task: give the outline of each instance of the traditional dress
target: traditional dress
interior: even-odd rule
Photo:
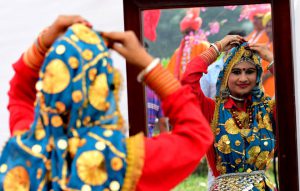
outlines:
[[[262,72],[261,62],[259,57],[251,51],[244,47],[248,44],[244,44],[239,47],[234,49],[230,52],[225,60],[224,69],[220,72],[217,84],[217,93],[215,101],[204,95],[198,82],[203,73],[207,73],[207,66],[213,62],[217,57],[217,53],[211,48],[191,61],[188,65],[182,81],[183,84],[189,84],[198,98],[201,109],[205,111],[205,116],[211,123],[211,127],[214,133],[215,137],[214,145],[207,154],[209,164],[216,178],[210,190],[251,190],[255,191],[262,190],[273,190],[274,186],[269,181],[264,172],[274,155],[275,143],[274,101],[264,95],[260,80]],[[229,96],[229,91],[227,85],[228,78],[234,65],[244,59],[251,59],[257,70],[257,74],[256,85],[253,89],[248,97],[244,102],[244,108],[238,108],[233,100]]]
[[[126,139],[122,132],[122,120],[117,103],[120,84],[120,77],[114,68],[107,49],[101,37],[93,31],[83,25],[77,24],[69,28],[65,34],[55,42],[48,52],[38,77],[37,72],[27,60],[33,60],[25,53],[14,66],[16,73],[11,82],[9,108],[11,116],[10,123],[11,132],[16,135],[9,139],[3,150],[0,160],[0,189],[5,191],[26,190],[34,191],[39,190],[80,190],[84,191],[97,190],[141,190],[145,191],[162,190],[169,190],[191,173],[212,142],[212,135],[207,122],[202,115],[201,111],[196,107],[196,100],[189,87],[183,87],[165,70],[160,66],[155,67],[145,78],[149,86],[156,91],[163,101],[164,113],[169,116],[174,126],[173,133],[159,136],[154,139],[145,138],[142,133]],[[155,79],[162,81],[162,77],[167,81],[158,88]],[[33,105],[36,93],[35,110],[33,112]],[[23,130],[28,130],[22,134],[16,133]]]

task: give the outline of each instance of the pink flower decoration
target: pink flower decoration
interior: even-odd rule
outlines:
[[[237,7],[237,5],[233,6],[224,6],[224,8],[232,11],[236,9]]]
[[[216,34],[218,33],[220,29],[220,25],[219,22],[216,21],[214,22],[209,23],[210,30],[210,34],[213,34],[211,35]]]
[[[151,41],[156,41],[156,37],[157,37],[156,33],[156,29],[159,22],[160,16],[160,10],[156,9],[158,10],[147,10],[143,12],[143,16],[144,30],[144,36]]]
[[[206,7],[202,7],[200,8],[201,12],[205,12],[207,8]]]
[[[240,21],[244,19],[248,19],[252,21],[255,15],[261,14],[262,15],[266,13],[271,11],[271,6],[268,4],[255,4],[253,5],[244,5],[241,12],[239,20]]]

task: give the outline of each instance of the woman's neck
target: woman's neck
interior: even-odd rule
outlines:
[[[244,108],[245,98],[244,97],[240,97],[234,96],[230,94],[229,95],[229,96],[235,103],[238,108]]]

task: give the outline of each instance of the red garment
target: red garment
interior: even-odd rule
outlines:
[[[163,100],[162,105],[165,113],[169,118],[174,128],[172,134],[162,134],[153,138],[145,138],[145,159],[141,177],[137,184],[136,190],[151,191],[162,191],[171,189],[190,174],[198,165],[200,160],[212,143],[213,137],[208,123],[203,116],[197,105],[197,100],[191,92],[190,87],[185,86],[180,88],[173,94],[168,96]],[[22,57],[14,64],[15,74],[11,82],[11,86],[9,93],[10,129],[12,134],[15,130],[22,130],[29,129],[30,124],[33,120],[34,111],[33,106],[35,98],[35,86],[38,76],[33,70],[27,67]]]

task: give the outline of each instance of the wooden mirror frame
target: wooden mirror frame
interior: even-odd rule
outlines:
[[[124,14],[125,30],[133,30],[141,41],[142,39],[141,11],[149,9],[178,8],[207,6],[205,7],[214,6],[253,4],[270,3],[272,7],[273,37],[275,62],[276,80],[275,78],[276,91],[277,125],[278,137],[280,141],[278,154],[279,162],[279,181],[280,191],[295,191],[299,189],[298,176],[297,138],[296,127],[295,97],[294,82],[292,46],[291,27],[290,4],[289,0],[232,0],[228,1],[222,0],[208,0],[204,1],[186,0],[174,0],[170,1],[152,0],[123,0],[124,10]],[[141,131],[146,132],[146,114],[144,90],[144,86],[136,81],[136,77],[139,71],[139,69],[127,64],[128,105],[129,111],[130,134],[133,135]]]

